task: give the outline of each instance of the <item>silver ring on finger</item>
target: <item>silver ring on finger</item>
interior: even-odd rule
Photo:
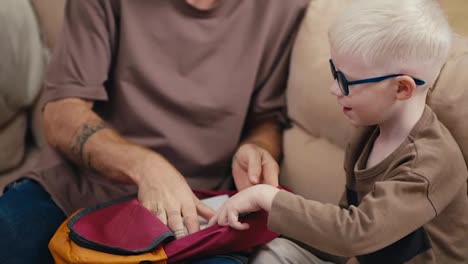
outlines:
[[[178,237],[185,236],[187,234],[185,229],[181,228],[183,229],[177,229],[172,232],[176,235],[174,236]]]
[[[176,233],[185,233],[185,229],[183,228],[179,229],[177,229],[172,232]]]

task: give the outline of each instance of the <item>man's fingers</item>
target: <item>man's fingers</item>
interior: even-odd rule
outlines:
[[[182,208],[182,213],[184,221],[182,222],[184,223],[186,228],[187,228],[188,234],[192,234],[199,231],[200,227],[198,219],[197,211],[194,206],[187,206]]]
[[[208,221],[207,228],[215,225],[216,223],[217,225],[218,217],[216,214],[214,217],[213,217]]]
[[[143,203],[142,205],[151,212],[165,225],[167,225],[167,217],[166,212],[162,206],[156,203]]]
[[[196,207],[198,215],[199,215],[205,219],[207,220],[211,219],[215,215],[215,211],[211,208],[208,206],[204,204],[199,201],[197,201],[197,203]]]
[[[249,151],[248,154],[248,169],[247,174],[248,172],[249,181],[253,184],[258,184],[260,181],[260,176],[262,168],[261,160],[261,156],[258,151]]]
[[[279,167],[277,163],[273,160],[267,162],[262,166],[263,170],[262,172],[263,176],[263,183],[271,185],[275,187],[279,185],[278,177],[279,173]]]
[[[169,229],[175,234],[176,238],[178,238],[182,237],[186,235],[186,233],[183,221],[180,210],[176,210],[175,209],[167,211],[167,221]]]
[[[161,210],[154,212],[153,212],[164,225],[167,225],[168,224],[166,212],[164,209],[161,209]]]

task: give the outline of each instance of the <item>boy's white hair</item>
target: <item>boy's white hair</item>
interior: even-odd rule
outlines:
[[[389,73],[403,73],[413,75],[426,81],[429,86],[433,83],[447,59],[449,50],[451,45],[452,33],[446,17],[439,4],[436,0],[352,0],[351,4],[344,11],[335,21],[329,31],[329,39],[332,52],[339,54],[348,55],[362,59],[366,65],[381,67]]]

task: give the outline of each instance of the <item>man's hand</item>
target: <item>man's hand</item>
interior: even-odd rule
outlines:
[[[138,198],[142,205],[152,212],[165,224],[173,231],[177,238],[187,235],[185,229],[186,228],[189,234],[199,231],[198,215],[208,220],[215,214],[212,209],[201,203],[199,199],[194,195],[183,176],[168,162],[158,155],[150,154],[151,156],[142,163],[139,169],[138,194]]]
[[[249,228],[248,223],[240,223],[239,218],[240,214],[255,212],[261,210],[270,211],[275,196],[280,190],[270,185],[260,184],[247,188],[228,199],[218,211],[214,217],[209,220],[208,227],[217,224],[226,226],[228,225],[237,230],[245,230]]]
[[[124,183],[136,183],[138,187],[138,197],[143,206],[155,213],[162,222],[168,225],[171,230],[179,237],[185,236],[185,226],[190,234],[199,230],[198,215],[208,219],[214,215],[214,211],[204,205],[196,198],[182,175],[165,159],[160,155],[151,150],[134,144],[128,141],[110,127],[106,126],[104,122],[97,114],[92,111],[93,102],[72,98],[51,102],[46,105],[44,112],[44,127],[49,144],[58,149],[77,164],[96,171],[111,180]]]
[[[279,165],[267,150],[253,143],[246,143],[240,147],[234,156],[232,166],[232,172],[235,184],[238,190],[242,190],[250,186],[258,184],[267,184],[277,187],[278,183]]]

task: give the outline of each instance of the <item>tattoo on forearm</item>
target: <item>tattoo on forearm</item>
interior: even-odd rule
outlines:
[[[71,148],[72,153],[80,160],[83,165],[87,165],[89,166],[91,161],[91,157],[89,155],[88,157],[88,161],[89,159],[88,165],[85,161],[85,158],[83,154],[84,146],[85,144],[92,135],[99,131],[103,129],[109,128],[109,126],[104,123],[101,123],[97,124],[85,124],[79,129],[74,138]]]

